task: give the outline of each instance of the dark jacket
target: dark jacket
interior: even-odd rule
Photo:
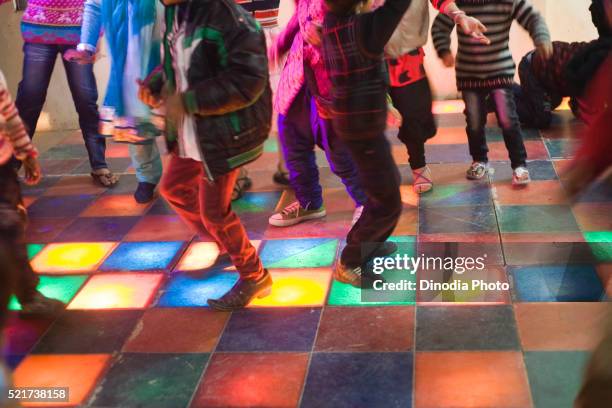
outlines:
[[[186,76],[189,89],[181,94],[186,112],[195,116],[196,129],[200,150],[207,176],[211,180],[256,159],[263,151],[263,144],[270,130],[272,109],[265,38],[261,29],[249,13],[236,4],[234,0],[191,0],[180,5],[167,7],[165,13],[166,28],[163,41],[164,80],[172,91],[177,86],[176,57],[171,52],[173,25],[177,23],[185,28],[185,39],[182,45],[184,49],[191,49],[191,59],[187,62]],[[167,138],[171,145],[177,140],[172,124],[167,124]]]
[[[323,53],[326,66],[332,83],[331,96],[331,113],[334,130],[342,139],[367,139],[383,135],[386,127],[387,107],[388,76],[383,56],[384,47],[395,30],[411,1],[407,0],[387,0],[383,6],[372,12],[356,15],[346,15],[330,12],[326,14],[323,26]]]

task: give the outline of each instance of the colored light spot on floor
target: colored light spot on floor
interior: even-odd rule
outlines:
[[[608,231],[604,231],[600,232],[583,232],[586,241],[588,242],[592,252],[596,260],[600,262],[612,262],[612,232]]]
[[[196,242],[191,244],[182,257],[175,269],[178,271],[189,271],[204,270],[213,266],[219,254],[219,248],[215,242]],[[261,243],[261,240],[252,240],[251,244],[258,250]],[[232,265],[224,270],[236,270]]]
[[[393,300],[383,301],[369,301],[369,295],[364,294],[362,299],[362,290],[358,288],[334,280],[332,283],[328,303],[329,305],[338,306],[366,306],[389,305],[414,305],[416,298],[416,292],[408,291],[403,291],[399,292],[393,296]],[[377,295],[371,294],[372,298]],[[365,297],[368,301],[364,301]]]
[[[335,258],[338,244],[338,240],[334,239],[288,239],[286,240],[273,240],[267,241],[261,253],[261,257],[265,266],[269,268],[315,268],[331,266]]]
[[[87,279],[89,277],[82,275],[72,275],[68,276],[40,276],[40,281],[37,289],[46,296],[52,298],[57,299],[65,303],[69,303]],[[13,296],[9,303],[9,310],[20,310],[21,308],[17,299]]]
[[[571,108],[569,104],[570,98],[566,97],[567,98],[563,98],[561,104],[554,110],[559,111],[567,111],[571,110]]]
[[[69,305],[67,308],[72,310],[79,309],[138,309],[146,307],[150,302],[162,280],[163,275],[159,274],[105,274],[93,276]]]
[[[117,244],[110,242],[100,242],[98,243],[56,243],[50,244],[37,254],[32,261],[32,266],[34,270],[40,273],[67,273],[90,272],[95,270],[98,266]]]
[[[239,278],[237,273],[221,271],[210,271],[203,275],[195,276],[188,274],[182,274],[174,276],[168,283],[163,292],[157,305],[161,307],[198,307],[207,306],[207,300],[219,298],[229,290]]]
[[[39,253],[41,252],[44,247],[44,244],[27,244],[27,249],[28,259],[31,260]]]
[[[433,104],[432,110],[434,114],[464,113],[465,106],[464,102],[460,100],[449,100],[447,101],[434,101]]]
[[[120,244],[106,260],[100,268],[104,271],[117,271],[128,270],[132,271],[143,270],[159,270],[167,268],[183,245],[182,241],[175,241],[171,242],[125,242]]]
[[[269,296],[254,300],[250,306],[255,307],[259,306],[263,307],[316,306],[323,305],[326,297],[330,282],[331,271],[328,269],[299,269],[295,270],[271,270],[273,282],[272,292]]]
[[[417,207],[418,205],[419,200],[419,196],[418,194],[414,192],[413,187],[411,186],[402,185],[400,187],[401,199],[403,203],[410,206]]]
[[[260,192],[254,193],[246,192],[243,197],[236,201],[232,202],[232,208],[237,214],[244,213],[255,212],[272,211],[275,207],[281,194],[280,192]]]
[[[104,354],[92,354],[90,355],[30,355],[26,357],[14,372],[14,379],[15,387],[69,387],[69,402],[55,403],[23,403],[24,406],[75,406],[84,403],[112,356]]]

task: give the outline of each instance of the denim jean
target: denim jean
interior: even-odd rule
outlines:
[[[162,176],[162,163],[158,147],[154,139],[151,143],[139,144],[129,144],[129,153],[136,173],[136,177],[139,182],[147,182],[153,184],[157,184],[160,180]]]
[[[24,56],[23,73],[22,80],[19,85],[16,100],[16,105],[24,123],[31,137],[34,136],[38,120],[46,98],[48,88],[58,54],[63,56],[65,52],[75,47],[64,45],[25,43],[23,48]],[[98,132],[99,113],[97,104],[98,94],[92,64],[81,65],[75,62],[68,62],[62,58],[62,60],[75,107],[78,114],[80,126],[88,153],[91,169],[96,170],[108,167],[105,158],[106,141]]]
[[[368,261],[372,256],[376,246],[364,246],[363,244],[385,242],[394,230],[397,224],[402,211],[402,204],[400,190],[400,174],[392,155],[390,146],[384,134],[375,138],[361,141],[346,141],[346,145],[350,152],[356,166],[361,184],[367,195],[363,213],[347,235],[347,244],[341,255],[341,262],[348,267],[357,267]],[[367,249],[371,253],[364,253]]]
[[[297,199],[303,208],[318,209],[323,205],[322,189],[319,180],[319,173],[316,161],[314,146],[318,146],[324,151],[332,172],[342,180],[349,194],[359,207],[366,202],[366,196],[359,183],[359,177],[354,163],[346,146],[335,134],[332,129],[331,121],[320,117],[317,111],[314,97],[310,96],[304,87],[297,96],[286,115],[279,114],[278,122],[279,138],[289,175],[290,185],[294,191]]]
[[[263,267],[256,250],[249,240],[245,229],[238,217],[231,207],[231,198],[234,186],[239,173],[239,168],[216,178],[214,182],[210,182],[206,179],[202,163],[188,158],[182,158],[172,153],[160,185],[160,191],[162,195],[185,223],[202,238],[212,236],[222,250],[226,250],[242,279],[259,279],[263,273]]]
[[[465,114],[467,122],[466,132],[467,132],[470,154],[474,161],[488,162],[488,150],[485,132],[485,128],[487,117],[487,110],[486,101],[488,95],[495,105],[495,111],[499,126],[501,127],[505,145],[509,153],[512,169],[526,164],[527,155],[523,140],[522,132],[512,90],[508,88],[499,88],[491,90],[466,90],[462,92],[465,105]]]

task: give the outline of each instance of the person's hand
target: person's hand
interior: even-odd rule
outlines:
[[[441,58],[444,65],[449,68],[454,67],[455,63],[455,59],[452,53],[450,52],[446,52],[439,58]]]
[[[138,93],[138,98],[146,105],[154,109],[159,107],[162,103],[162,99],[158,95],[154,95],[151,91],[149,87],[143,81],[138,79],[136,82],[139,86]]]
[[[538,58],[542,61],[544,61],[549,60],[552,56],[554,51],[552,43],[550,41],[546,41],[548,42],[541,43],[536,46],[536,58]]]
[[[27,156],[23,161],[23,165],[25,173],[25,180],[26,184],[30,185],[34,185],[38,184],[41,179],[42,175],[40,165],[37,158],[34,156]]]
[[[391,128],[395,127],[398,128],[402,126],[403,120],[401,113],[391,104],[388,105],[387,122],[387,126]]]
[[[318,24],[308,21],[306,25],[304,32],[304,38],[306,42],[313,46],[318,47],[321,45],[322,27]]]
[[[486,26],[477,19],[473,17],[469,16],[465,14],[458,14],[455,19],[456,25],[462,29],[465,34],[470,36],[478,40],[481,44],[489,45],[491,42],[484,34],[487,30]]]
[[[86,50],[82,50],[70,49],[64,53],[63,58],[67,61],[71,62],[75,62],[81,65],[93,64],[95,62],[96,54]]]

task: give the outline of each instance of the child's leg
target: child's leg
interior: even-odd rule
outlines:
[[[296,197],[302,208],[317,209],[323,206],[322,189],[319,183],[319,174],[314,149],[315,145],[310,120],[310,99],[303,88],[296,97],[287,115],[279,115],[279,140],[290,176],[290,185],[295,192]]]
[[[479,91],[471,91],[465,90],[462,93],[465,104],[465,114],[467,123],[466,130],[468,138],[469,150],[472,157],[473,161],[477,162],[488,163],[488,150],[485,133],[486,118],[487,114],[486,105],[486,93]]]
[[[348,193],[354,201],[357,207],[364,205],[367,199],[366,195],[361,185],[358,172],[350,152],[342,140],[340,140],[333,130],[331,120],[321,118],[316,111],[313,98],[312,113],[312,126],[315,136],[317,145],[324,151],[332,172],[339,177],[345,186]]]
[[[525,148],[519,119],[516,111],[516,107],[513,95],[510,89],[502,88],[491,91],[491,96],[495,102],[496,108],[496,113],[499,125],[502,129],[505,144],[508,151],[512,167],[514,169],[520,166],[525,166],[527,157],[526,149]]]
[[[362,259],[368,259],[371,254],[362,254],[361,247],[363,243],[373,242],[382,243],[391,235],[397,223],[402,211],[402,203],[399,189],[400,181],[400,175],[391,153],[390,147],[384,135],[380,135],[374,139],[359,141],[345,142],[350,151],[358,171],[362,185],[368,197],[362,215],[347,236],[347,244],[341,255],[341,262],[345,267],[353,268],[362,265]]]
[[[6,243],[11,249],[11,254],[16,272],[15,279],[15,293],[17,297],[22,304],[30,302],[37,293],[37,288],[39,281],[39,277],[32,269],[28,260],[27,249],[24,239],[26,220],[25,208],[23,205],[20,187],[16,172],[9,163],[0,166],[0,203],[6,209],[12,211],[12,214],[7,214],[3,216],[7,222],[10,217],[13,221],[15,231],[13,235]]]
[[[437,129],[434,117],[432,111],[432,96],[428,80],[425,78],[416,82],[400,87],[391,87],[390,94],[394,105],[402,115],[403,121],[402,125],[399,130],[398,138],[406,145],[408,151],[410,167],[413,169],[418,169],[426,166],[425,149],[425,141],[436,134]]]

